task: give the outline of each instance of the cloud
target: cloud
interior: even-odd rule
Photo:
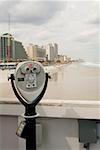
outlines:
[[[10,10],[11,10],[17,5],[19,1],[9,1],[5,0],[7,1],[1,1],[0,6],[0,23],[8,22],[9,18],[8,15],[9,17]]]
[[[61,12],[63,9],[64,11],[65,5],[66,7],[66,2],[62,1],[27,1],[23,0],[7,1],[8,0],[4,1],[0,4],[0,22],[3,23],[7,23],[8,21],[8,14],[10,14],[12,22],[16,23],[29,24],[37,25],[41,25],[48,22],[51,19],[57,14]]]
[[[83,43],[92,43],[90,42],[94,43],[92,42],[98,41],[99,37],[99,33],[97,29],[93,29],[91,30],[87,30],[83,32],[79,33],[81,34],[76,37],[76,41]]]
[[[92,25],[100,25],[100,15],[98,13],[97,15],[93,17],[87,21],[85,22]]]
[[[89,21],[90,24],[99,25],[100,25],[100,18],[98,17],[96,18],[92,19],[94,20]]]

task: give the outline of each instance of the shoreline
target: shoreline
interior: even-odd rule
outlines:
[[[70,63],[72,64],[67,64],[50,66],[46,66],[44,67],[46,72],[48,72],[51,77],[51,79],[49,79],[49,82],[47,90],[44,96],[44,99],[50,99],[61,100],[59,99],[68,100],[83,100],[98,101],[100,100],[99,85],[98,81],[100,78],[98,70],[98,67],[97,70],[94,66],[92,69],[86,66],[85,66],[81,63]],[[8,82],[7,77],[8,74],[13,73],[14,73],[14,70],[5,70],[1,71],[0,69],[0,97],[5,98],[16,98],[12,90],[10,82]]]

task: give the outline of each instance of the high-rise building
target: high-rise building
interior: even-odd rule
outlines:
[[[14,41],[14,46],[13,50],[15,51],[14,56],[15,59],[23,60],[28,58],[26,53],[25,49],[20,41]]]
[[[48,61],[56,61],[58,56],[58,45],[55,43],[50,43],[46,45],[46,53]]]
[[[48,43],[50,44],[47,44],[46,48],[46,52],[48,61],[54,61],[54,49],[52,45],[52,43]]]
[[[54,56],[55,58],[53,59],[57,60],[58,56],[58,44],[54,43],[53,42],[54,52]]]
[[[27,47],[27,54],[29,59],[33,59],[34,55],[34,49],[33,44],[29,44]]]
[[[8,60],[8,62],[11,58],[12,60],[13,52],[13,48],[12,50],[13,46],[13,38],[11,34],[5,33],[7,34],[3,34],[0,39],[0,58],[4,60]]]
[[[46,49],[42,47],[40,47],[37,45],[29,44],[29,46],[27,48],[27,52],[29,59],[33,59],[39,61],[45,60],[46,56]]]
[[[15,41],[12,35],[8,33],[4,34],[0,37],[0,60],[7,61],[9,61],[19,59],[27,59],[27,56],[24,48],[21,42],[17,41]]]

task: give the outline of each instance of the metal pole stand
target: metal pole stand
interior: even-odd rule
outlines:
[[[26,150],[36,150],[36,118],[39,116],[37,116],[35,111],[35,107],[26,107],[25,112],[25,116],[27,129],[27,133],[28,133],[26,137]]]
[[[14,76],[12,73],[11,76],[7,79],[11,79],[11,84],[14,92],[19,101],[25,106],[25,113],[26,114],[22,115],[25,119],[25,121],[21,122],[20,125],[17,130],[16,134],[21,137],[26,139],[26,150],[36,150],[36,119],[38,116],[36,113],[35,108],[36,106],[42,98],[46,90],[48,81],[48,78],[50,78],[46,72],[45,74],[46,78],[44,86],[42,91],[38,97],[30,104],[26,103],[26,100],[21,96],[16,88],[14,80],[15,80]]]

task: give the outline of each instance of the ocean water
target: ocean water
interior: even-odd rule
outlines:
[[[48,87],[47,91],[45,95],[45,98],[56,99],[73,100],[100,100],[100,64],[96,64],[87,62],[83,63],[74,63],[69,65],[65,65],[57,69],[59,70],[53,74],[52,77],[51,81],[49,81]]]
[[[51,76],[51,79],[49,79],[48,87],[44,96],[44,99],[48,99],[55,100],[53,99],[66,100],[100,100],[100,64],[97,64],[86,62],[82,63],[75,63],[62,65],[53,67],[50,72],[50,68],[48,69]],[[9,70],[3,71],[0,70],[0,99],[5,98],[15,98],[15,96],[13,93],[11,86],[10,81],[8,83],[7,76],[10,73]]]

